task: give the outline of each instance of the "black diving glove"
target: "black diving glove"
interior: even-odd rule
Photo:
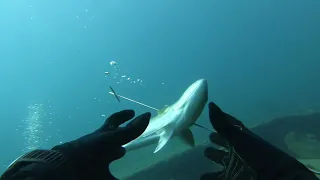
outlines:
[[[228,143],[222,136],[217,133],[213,133],[211,134],[210,135],[210,141],[216,145],[221,147],[219,149],[211,147],[209,147],[205,149],[204,154],[208,159],[214,161],[214,162],[223,166],[223,170],[204,174],[201,178],[201,180],[227,180],[231,179],[238,180],[256,180],[256,174],[242,159],[237,156],[232,148]]]
[[[226,151],[215,149],[210,147],[205,150],[205,156],[214,161],[222,165],[223,165],[223,171],[204,174],[201,178],[201,180],[232,180],[230,179],[239,180],[271,180],[317,180],[316,176],[297,160],[280,150],[253,133],[240,122],[240,121],[228,114],[223,112],[217,105],[211,102],[209,105],[209,116],[211,124],[217,132],[210,135],[210,140],[216,144],[223,147]]]
[[[124,156],[126,150],[121,146],[131,141],[141,135],[149,124],[151,113],[145,113],[135,118],[124,127],[119,127],[120,125],[133,118],[135,114],[133,110],[123,110],[125,111],[118,112],[110,116],[100,128],[95,131],[76,140],[60,145],[56,146],[52,149],[61,153],[66,159],[69,164],[73,167],[78,179],[89,180],[105,180],[116,179],[110,172],[108,167],[111,162]]]

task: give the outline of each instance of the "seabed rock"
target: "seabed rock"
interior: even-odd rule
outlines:
[[[320,113],[312,113],[310,114],[292,115],[280,118],[277,118],[273,120],[255,127],[251,128],[252,131],[283,151],[303,162],[307,166],[311,166],[316,169],[320,169]],[[201,175],[207,172],[219,171],[222,167],[205,158],[203,154],[204,150],[207,146],[201,145],[165,160],[151,166],[129,177],[125,178],[125,180],[186,180],[199,179]],[[308,161],[317,161],[312,163]]]
[[[125,178],[125,180],[179,180],[200,179],[201,175],[207,172],[210,172],[221,169],[220,165],[216,164],[204,157],[204,150],[206,146],[198,146],[180,154],[176,155],[171,158],[153,165],[148,168],[133,175],[129,177]]]

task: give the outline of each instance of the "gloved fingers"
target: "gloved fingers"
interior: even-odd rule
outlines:
[[[224,163],[222,161],[224,157],[228,156],[228,152],[227,152],[220,150],[210,147],[209,147],[205,149],[204,154],[207,158],[219,164],[220,164]]]
[[[215,103],[211,102],[210,102],[208,106],[209,108],[209,118],[212,125],[215,130],[220,133],[219,131],[220,129],[219,127],[221,123],[223,123],[224,120],[225,122],[225,117],[223,112],[222,111]]]
[[[209,104],[209,118],[212,125],[215,130],[219,133],[230,133],[225,131],[231,130],[235,128],[240,128],[244,127],[244,126],[241,121],[238,120],[232,116],[222,111],[215,103],[211,102]]]
[[[224,115],[222,111],[214,102],[210,102],[208,106],[209,108],[209,117],[212,123],[212,120],[219,119],[220,117],[220,119],[224,118],[223,115]]]
[[[224,171],[218,171],[220,172],[215,172],[207,173],[203,174],[200,178],[200,180],[219,180],[221,177],[221,180],[222,180],[221,176],[223,172]]]
[[[116,142],[120,145],[124,145],[140,136],[145,130],[147,127],[149,123],[151,115],[152,114],[148,112],[138,116],[138,117],[135,118],[129,123],[124,127],[116,130],[114,136],[117,140]]]
[[[110,129],[118,128],[120,125],[131,119],[135,116],[135,112],[132,110],[124,110],[113,114],[109,117],[107,119],[104,124],[99,130],[104,131],[108,131]]]
[[[226,148],[227,148],[227,140],[218,133],[214,132],[215,133],[211,133],[209,137],[211,142],[218,145],[223,147]]]

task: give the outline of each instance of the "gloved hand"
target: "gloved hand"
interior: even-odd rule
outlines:
[[[201,180],[227,180],[231,179],[242,180],[256,180],[255,176],[256,176],[255,172],[241,159],[237,156],[232,148],[226,140],[226,139],[217,133],[211,133],[210,136],[210,141],[216,145],[221,147],[219,149],[211,147],[206,148],[204,152],[204,154],[206,157],[214,162],[223,166],[223,170],[222,170],[215,172],[207,173],[203,175],[202,174]]]
[[[110,116],[100,128],[95,131],[76,140],[60,145],[56,146],[52,149],[59,152],[64,155],[68,162],[71,162],[76,174],[77,174],[79,179],[88,180],[103,180],[116,179],[110,172],[108,167],[111,162],[124,156],[125,150],[122,146],[141,135],[149,124],[151,113],[145,113],[135,118],[124,127],[119,127],[120,125],[133,118],[135,114],[133,110],[123,110],[125,111],[118,112]]]
[[[269,179],[276,180],[280,179],[287,180],[315,180],[317,179],[313,173],[308,170],[305,166],[298,161],[267,142],[253,133],[240,122],[240,121],[228,114],[223,112],[217,105],[211,102],[209,105],[209,116],[211,124],[217,132],[210,135],[210,140],[215,143],[226,148],[228,152],[210,148],[205,149],[205,156],[214,161],[224,166],[223,171],[204,174],[201,178],[202,180],[229,179],[241,180],[248,179]]]
[[[204,154],[207,158],[223,166],[223,170],[204,174],[201,178],[201,180],[227,180],[231,179],[242,180],[252,180],[256,179],[256,175],[254,171],[236,154],[232,146],[228,141],[230,139],[231,141],[235,138],[232,138],[232,132],[230,128],[240,129],[243,130],[247,130],[245,126],[239,121],[230,115],[223,112],[219,109],[219,107],[212,103],[209,103],[209,115],[211,123],[217,132],[211,133],[209,137],[211,142],[220,147],[219,149],[211,147],[206,148]],[[226,137],[230,138],[227,141]]]

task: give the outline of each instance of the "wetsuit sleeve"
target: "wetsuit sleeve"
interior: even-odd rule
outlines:
[[[73,171],[60,153],[55,151],[49,150],[36,150],[22,156],[13,162],[4,173],[0,178],[0,180],[59,180],[74,180],[76,179],[74,171]]]

